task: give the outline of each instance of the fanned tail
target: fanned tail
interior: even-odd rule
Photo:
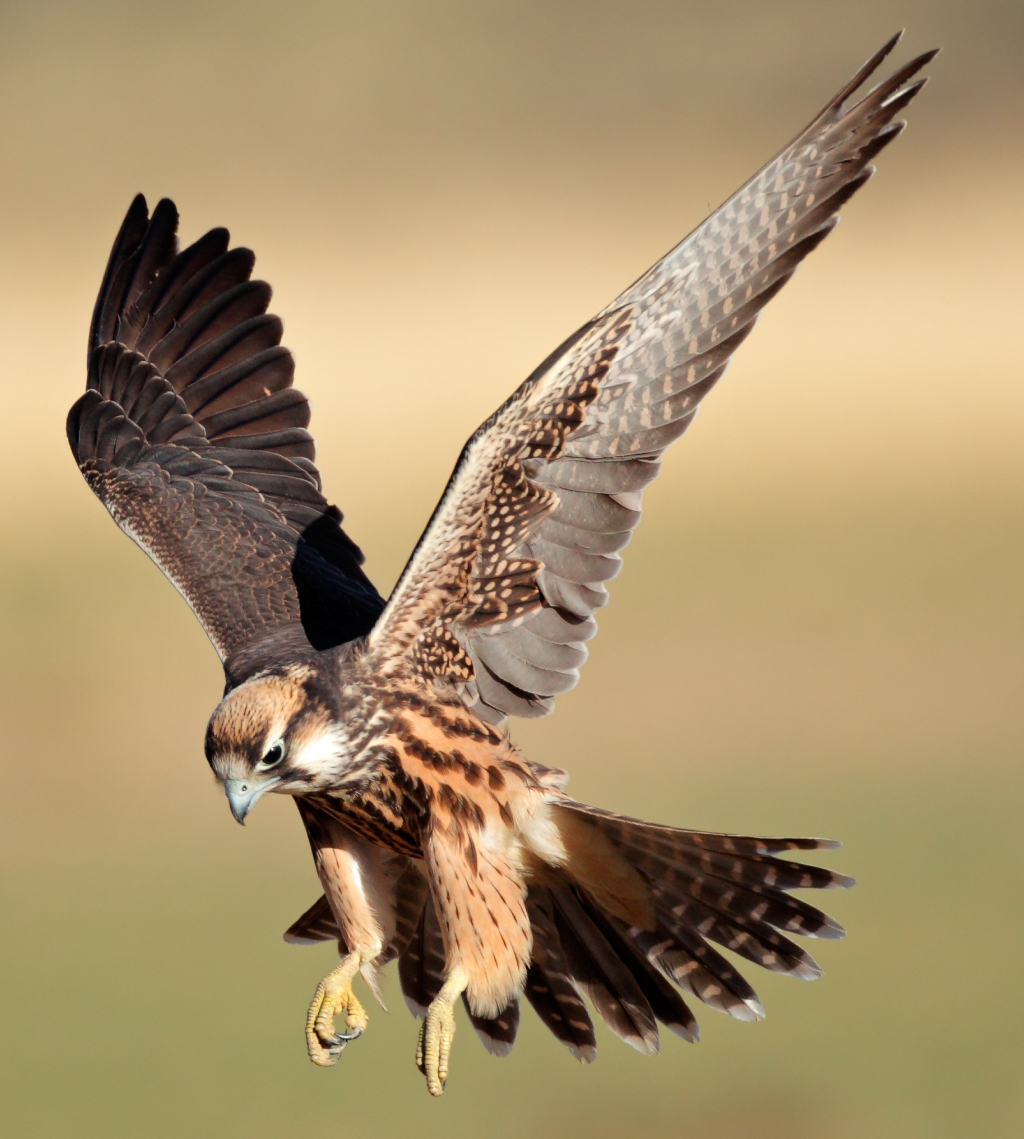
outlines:
[[[822,911],[788,894],[792,889],[848,887],[852,878],[779,857],[789,852],[833,848],[839,844],[821,839],[761,838],[677,829],[612,814],[566,799],[552,809],[569,853],[564,886],[531,888],[531,915],[535,938],[545,945],[552,935],[537,915],[552,915],[550,923],[559,940],[564,983],[584,991],[613,1032],[643,1053],[658,1048],[657,1021],[688,1041],[700,1038],[696,1021],[675,986],[714,1008],[742,1021],[760,1019],[765,1013],[754,989],[711,943],[716,943],[770,970],[810,980],[821,975],[816,962],[780,931],[812,937],[843,937],[843,928]],[[622,899],[597,896],[587,883],[595,881],[595,850],[609,863],[599,876],[625,883],[623,863],[635,873],[637,895],[628,908],[653,914],[643,928],[628,919]],[[586,872],[574,877],[574,856]],[[549,1022],[557,1037],[573,1045]]]

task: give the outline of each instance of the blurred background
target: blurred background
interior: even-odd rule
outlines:
[[[268,1137],[303,1133],[442,1136],[702,1134],[742,1138],[1019,1136],[1024,1115],[1021,855],[1024,349],[1020,340],[1024,9],[1018,1],[552,2],[36,0],[0,5],[0,319],[4,419],[0,796],[0,1133],[14,1137]],[[554,346],[678,240],[794,134],[877,46],[903,24],[910,30],[892,66],[935,44],[945,49],[874,182],[846,208],[843,223],[775,302],[655,484],[581,683],[550,719],[513,728],[531,758],[570,769],[578,797],[669,823],[752,833],[826,834],[846,843],[827,860],[861,884],[826,900],[850,937],[816,946],[827,976],[813,985],[756,975],[768,1020],[742,1025],[699,1007],[704,1039],[696,1048],[670,1037],[652,1060],[602,1033],[596,1066],[577,1066],[527,1011],[515,1052],[496,1061],[462,1028],[446,1097],[430,1102],[412,1063],[415,1034],[392,975],[367,1035],[327,1073],[308,1064],[301,1035],[306,1004],[334,949],[286,947],[279,934],[320,892],[293,805],[274,799],[237,828],[202,759],[202,732],[223,684],[216,658],[187,607],[90,495],[66,450],[63,416],[83,387],[87,323],[110,244],[133,193],[176,198],[186,242],[219,223],[256,251],[312,404],[324,479],[383,592],[394,582],[468,434]]]

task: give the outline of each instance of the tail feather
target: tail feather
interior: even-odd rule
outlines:
[[[771,971],[788,974],[804,979],[815,979],[821,975],[821,970],[812,957],[765,922],[749,919],[730,921],[698,901],[668,894],[663,888],[651,886],[663,913],[668,912],[675,921],[683,921],[694,928],[704,937]]]
[[[730,854],[700,846],[688,840],[688,833],[684,831],[675,839],[658,834],[645,836],[645,846],[651,856],[675,864],[684,863],[702,872],[753,886],[764,886],[779,890],[815,888],[842,888],[852,886],[854,881],[846,876],[822,868],[780,859],[772,855],[756,854]]]
[[[672,981],[707,1005],[738,1020],[751,1021],[763,1018],[765,1014],[756,992],[725,958],[704,941],[702,937],[683,924],[674,922],[669,915],[659,915],[663,921],[655,931],[636,931],[635,938],[637,943]]]
[[[291,944],[308,945],[331,940],[341,940],[340,933],[326,896],[322,894],[319,899],[283,933],[284,940]],[[340,947],[342,952],[346,951],[342,942]]]
[[[463,1004],[478,1037],[488,1052],[501,1058],[510,1053],[515,1041],[520,1020],[520,1008],[518,1000],[512,1000],[496,1018],[486,1018],[477,1016],[471,1010],[467,999],[463,993]]]
[[[755,991],[711,941],[770,970],[808,980],[822,974],[814,960],[780,931],[825,938],[843,936],[843,927],[821,911],[787,894],[792,889],[852,886],[852,878],[776,856],[796,851],[832,848],[838,844],[823,839],[766,838],[684,830],[635,820],[564,799],[559,800],[559,809],[587,822],[587,827],[560,828],[563,835],[601,835],[612,858],[621,859],[641,877],[654,915],[650,923],[630,924],[590,890],[585,879],[573,880],[573,864],[581,843],[569,844],[565,874],[572,884],[553,892],[558,906],[558,930],[574,980],[582,986],[614,1030],[645,1050],[654,1048],[647,1012],[691,1040],[697,1037],[696,1023],[672,984],[736,1019],[757,1020],[765,1014]],[[607,953],[630,975],[632,988],[608,984]],[[582,848],[590,879],[602,870],[593,864],[598,843]],[[624,1012],[643,1013],[643,1034]],[[636,990],[643,996],[643,1005],[636,1003]]]
[[[727,879],[784,890],[800,888],[840,888],[852,886],[855,880],[823,868],[779,859],[775,855],[786,851],[836,849],[840,844],[832,839],[758,838],[720,833],[685,830],[628,818],[572,802],[563,804],[569,809],[589,816],[601,831],[618,847],[629,852],[632,862],[637,854],[645,854],[674,866],[683,863]]]
[[[414,933],[399,959],[398,968],[400,983],[404,997],[411,1013],[417,1017],[423,1016],[428,1006],[438,994],[444,982],[446,967],[444,948],[441,931],[432,902],[428,900],[423,907]]]
[[[655,1018],[676,1035],[694,1043],[699,1040],[699,1029],[694,1015],[679,993],[669,982],[659,967],[649,959],[648,955],[638,944],[630,929],[618,918],[603,915],[595,904],[582,894],[580,901],[594,922],[631,973],[650,1006]]]
[[[649,1054],[658,1051],[659,1041],[656,1020],[649,1002],[632,974],[582,907],[574,892],[566,887],[550,891],[555,903],[555,920],[564,953],[574,979],[584,990],[610,1029],[640,1052]]]
[[[726,832],[697,831],[660,824],[625,816],[564,797],[559,802],[561,807],[591,817],[613,841],[620,841],[631,849],[647,849],[650,843],[659,840],[669,843],[672,847],[688,846],[740,856],[773,855],[786,852],[837,849],[841,844],[836,840],[817,838],[743,836]]]
[[[788,932],[795,932],[807,937],[840,938],[846,933],[841,925],[820,910],[773,887],[760,885],[744,884],[721,873],[709,873],[694,869],[684,863],[670,861],[667,857],[644,854],[630,860],[650,883],[660,883],[663,889],[685,899],[697,900],[726,919],[741,923],[750,918],[767,923]]]
[[[596,1057],[596,1040],[593,1023],[582,998],[573,981],[553,916],[551,899],[547,890],[531,890],[527,903],[534,939],[533,959],[526,978],[525,994],[536,1013],[557,1039],[567,1046],[571,1054],[582,1062],[591,1063]]]
[[[385,954],[385,961],[389,961],[403,954],[417,933],[422,913],[429,899],[429,888],[425,877],[416,863],[411,861],[397,881],[395,891],[395,932]]]
[[[768,887],[744,886],[716,876],[712,878],[696,875],[691,878],[690,894],[693,898],[704,903],[727,917],[744,921],[750,918],[765,922],[779,929],[811,938],[828,939],[842,939],[846,934],[845,928],[827,914],[803,901]]]

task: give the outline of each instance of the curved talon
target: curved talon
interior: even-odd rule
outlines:
[[[352,990],[352,981],[361,963],[359,953],[353,953],[344,958],[340,965],[319,983],[307,1015],[306,1028],[307,1048],[311,1061],[319,1066],[332,1066],[336,1064],[347,1043],[361,1036],[368,1023],[367,1013]],[[347,1013],[346,1022],[349,1032],[336,1032],[333,1018],[343,1012]]]
[[[416,1052],[416,1065],[425,1076],[429,1093],[435,1097],[442,1095],[448,1075],[451,1048],[456,1028],[454,1009],[455,1002],[466,987],[466,980],[459,969],[449,976],[438,995],[428,1007],[419,1033]]]

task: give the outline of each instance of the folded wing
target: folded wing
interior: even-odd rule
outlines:
[[[497,723],[507,715],[538,716],[551,711],[554,697],[574,686],[596,627],[593,613],[609,599],[605,583],[621,569],[621,553],[639,520],[643,488],[658,474],[662,453],[686,428],[764,306],[792,275],[802,259],[836,226],[839,208],[873,175],[870,162],[906,125],[893,120],[925,83],[908,81],[936,54],[932,51],[910,62],[849,107],[847,102],[896,44],[898,35],[875,54],[796,139],[667,256],[557,350],[468,441],[436,511],[368,642],[378,668],[411,670],[454,686],[478,715]]]
[[[228,249],[229,232],[216,228],[183,251],[177,252],[177,212],[171,201],[161,200],[150,217],[142,195],[133,201],[115,243],[97,301],[90,332],[87,389],[68,414],[68,438],[83,475],[121,528],[149,554],[191,605],[224,662],[229,679],[236,681],[275,655],[326,648],[365,634],[384,605],[361,569],[362,554],[341,529],[341,513],[322,496],[306,397],[293,388],[294,359],[281,344],[282,322],[266,312],[272,291],[264,282],[250,280],[255,258],[247,248]]]

